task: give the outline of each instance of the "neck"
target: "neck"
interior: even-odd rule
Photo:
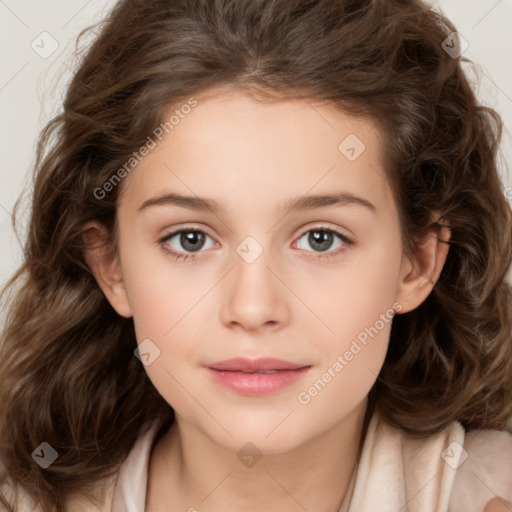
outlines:
[[[237,453],[220,446],[200,430],[178,415],[169,429],[156,444],[150,459],[146,511],[161,510],[207,511],[234,510],[241,512],[296,510],[338,512],[346,495],[359,455],[367,419],[365,415],[367,404],[366,400],[340,422],[328,430],[285,453],[265,454],[254,464],[244,465],[237,457]]]

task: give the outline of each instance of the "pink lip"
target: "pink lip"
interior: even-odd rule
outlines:
[[[283,388],[295,382],[303,376],[309,369],[310,365],[297,364],[279,359],[271,358],[261,358],[252,360],[244,358],[236,358],[211,364],[206,367],[213,379],[217,382],[241,394],[248,395],[259,395],[271,393]],[[261,373],[263,372],[275,372],[273,373]]]

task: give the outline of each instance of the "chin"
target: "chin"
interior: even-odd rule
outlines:
[[[224,433],[219,436],[218,430],[214,438],[217,443],[238,454],[245,449],[251,451],[251,446],[245,447],[249,443],[255,446],[260,453],[267,455],[285,453],[291,451],[307,441],[314,436],[309,436],[305,430],[297,431],[292,421],[287,426],[288,419],[282,422],[283,418],[287,415],[282,415],[278,421],[268,422],[255,420],[254,422],[243,421],[239,423],[234,421],[228,423],[227,429],[233,438]]]

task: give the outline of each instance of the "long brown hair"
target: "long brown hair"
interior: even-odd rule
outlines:
[[[47,512],[65,512],[67,498],[74,492],[85,491],[94,481],[114,473],[140,435],[155,421],[168,426],[173,418],[173,410],[158,393],[133,352],[137,345],[132,320],[117,315],[102,293],[84,259],[83,225],[96,218],[109,228],[108,244],[115,250],[116,200],[123,183],[97,194],[159,126],[168,108],[218,86],[236,87],[262,98],[306,98],[326,101],[342,111],[373,120],[383,136],[386,168],[399,210],[404,248],[411,251],[429,229],[431,212],[437,210],[451,230],[450,249],[442,274],[428,298],[416,310],[394,317],[388,355],[371,396],[389,422],[413,434],[430,435],[457,419],[467,429],[504,427],[512,409],[511,287],[504,279],[512,259],[511,214],[496,168],[496,153],[501,134],[501,120],[494,111],[478,104],[461,67],[461,59],[446,52],[442,43],[455,29],[448,20],[416,0],[123,0],[116,4],[82,59],[66,94],[62,112],[48,124],[40,136],[35,169],[32,209],[23,263],[3,291],[6,319],[0,347],[0,457],[11,480],[27,489]],[[30,455],[45,440],[60,454],[50,468],[42,470]]]

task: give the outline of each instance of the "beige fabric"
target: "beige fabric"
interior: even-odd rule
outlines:
[[[468,458],[460,467],[457,473],[457,478],[452,492],[453,496],[450,512],[483,511],[486,503],[496,496],[508,499],[512,503],[512,436],[506,432],[488,430],[479,432],[470,432],[466,435],[465,448],[468,453]]]
[[[437,435],[421,440],[409,439],[403,432],[382,421],[379,414],[375,413],[370,422],[361,457],[346,498],[339,512],[483,512],[486,503],[497,495],[512,501],[512,435],[506,432],[491,431],[469,432],[466,437],[459,423],[454,423]],[[149,457],[156,432],[155,426],[136,442],[115,478],[102,488],[104,493],[104,505],[100,508],[88,505],[78,499],[71,502],[70,512],[144,512]],[[23,495],[23,503],[19,512],[41,512]],[[3,492],[11,492],[5,483],[1,488]],[[0,464],[0,482],[2,472]]]

